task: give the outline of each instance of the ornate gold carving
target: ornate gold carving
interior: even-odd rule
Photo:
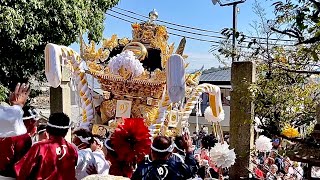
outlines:
[[[118,39],[117,34],[116,36],[115,34],[110,37],[112,38],[108,38],[103,41],[103,47],[109,50],[110,51],[114,48],[118,46]]]
[[[132,76],[132,72],[128,70],[122,66],[121,67],[118,71],[119,75],[123,77],[126,81],[128,79]]]
[[[182,56],[185,48],[186,42],[186,38],[185,37],[182,39],[181,40],[178,47],[176,51],[176,54],[178,54]]]
[[[128,38],[121,38],[123,39],[119,39],[119,45],[124,46],[125,46],[130,42]]]
[[[149,126],[156,123],[159,115],[159,101],[163,104],[162,100],[166,83],[166,72],[158,69],[152,72],[144,71],[139,77],[132,77],[132,73],[128,70],[122,67],[120,69],[117,73],[113,74],[107,66],[101,67],[95,63],[89,64],[88,63],[89,69],[93,76],[99,80],[102,90],[109,93],[105,94],[105,100],[101,105],[101,116],[103,124],[109,124],[108,127],[116,128],[121,121],[121,119],[113,120],[116,113],[116,104],[117,100],[127,100],[132,102],[131,111],[131,117],[136,118],[144,118],[146,126]],[[185,58],[187,57],[183,53],[186,42],[185,38],[182,39],[176,51],[174,51],[174,44],[167,45],[168,34],[165,26],[160,26],[150,21],[138,24],[132,24],[132,30],[133,40],[131,41],[125,38],[119,40],[115,34],[109,39],[103,40],[103,47],[105,51],[94,51],[94,44],[86,48],[86,54],[88,59],[92,59],[99,58],[107,52],[109,53],[112,49],[120,45],[126,47],[122,50],[132,50],[140,61],[147,55],[146,48],[161,49],[161,64],[164,69],[166,67],[166,63],[170,57],[174,52],[181,55]],[[170,136],[174,136],[180,133],[179,121],[180,117],[172,117],[171,122],[167,121],[162,127],[161,133]],[[199,82],[200,72],[186,76],[187,92],[187,98],[191,95],[194,90],[194,88]],[[171,111],[172,105],[168,103],[164,107],[168,107],[168,111]],[[168,125],[176,126],[168,128]],[[179,112],[175,113],[179,116]]]
[[[200,71],[196,72],[197,73],[187,75],[186,80],[186,85],[189,86],[195,86],[199,84],[199,79],[202,73],[203,72]]]
[[[109,100],[111,95],[112,94],[108,91],[104,91],[103,94],[103,96],[105,100]]]
[[[108,122],[109,120],[115,116],[116,110],[116,102],[118,102],[114,99],[110,100],[107,100],[103,102],[102,103],[100,107],[102,123],[104,124]]]
[[[152,77],[153,80],[157,82],[159,82],[166,81],[166,72],[164,71],[159,70],[161,69],[156,69],[154,72],[154,73]]]
[[[140,76],[133,78],[136,80],[148,80],[150,77],[150,71],[149,73],[146,69]]]
[[[104,138],[108,138],[106,137],[107,133],[108,132],[113,132],[115,128],[113,127],[102,125],[98,124],[94,124],[92,128],[92,134],[94,135],[98,135]]]
[[[109,57],[109,54],[110,52],[106,50],[103,49],[105,48],[99,48],[96,52],[95,46],[95,42],[93,41],[91,41],[89,46],[82,44],[83,48],[81,56],[84,60],[89,61],[95,61],[99,60],[103,61]],[[82,43],[84,43],[83,41]]]
[[[159,108],[157,108],[149,106],[144,106],[142,107],[141,107],[143,114],[143,118],[147,119],[146,120],[145,124],[147,125],[145,126],[149,126],[156,123],[156,119],[158,118],[159,112]]]
[[[87,63],[88,67],[91,72],[100,72],[103,68],[94,61],[93,62],[87,61]]]

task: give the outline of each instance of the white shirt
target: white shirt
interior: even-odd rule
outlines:
[[[107,175],[109,174],[110,165],[108,161],[105,158],[105,157],[104,153],[100,150],[97,150],[93,152],[93,154],[97,164],[97,170],[98,174]]]
[[[298,180],[302,180],[303,179],[303,174],[304,172],[303,172],[303,168],[301,166],[299,166],[296,168],[297,171],[299,171],[296,173],[297,174],[297,178]],[[298,172],[300,172],[298,173]]]
[[[23,122],[23,118],[22,120],[23,115],[23,111],[21,107],[22,106],[16,105],[10,106],[6,106],[0,105],[0,137],[11,137],[21,135],[27,133],[27,130]]]
[[[76,179],[79,180],[80,180],[89,175],[87,172],[86,172],[90,165],[97,168],[95,159],[93,154],[90,148],[86,148],[88,149],[83,149],[78,151],[78,159],[76,169]]]

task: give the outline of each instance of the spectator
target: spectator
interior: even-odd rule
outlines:
[[[97,172],[98,174],[107,175],[109,174],[110,164],[106,159],[106,155],[104,153],[102,149],[103,149],[103,144],[104,144],[102,139],[100,136],[94,135],[92,139],[90,140],[91,148],[91,149],[93,152],[94,157],[97,164]]]
[[[80,180],[89,175],[90,175],[87,170],[93,167],[96,171],[97,169],[96,162],[94,156],[90,147],[90,141],[92,137],[92,134],[86,130],[85,129],[81,129],[79,130],[78,130],[73,133],[74,135],[73,142],[76,146],[78,150],[78,159],[76,169],[76,179]]]
[[[163,136],[159,136],[155,138],[151,147],[151,155],[152,163],[144,163],[140,164],[134,173],[131,179],[134,180],[145,180],[150,179],[155,180],[159,179],[163,180],[180,179],[188,179],[194,177],[197,169],[196,166],[196,162],[192,154],[192,143],[189,135],[183,135],[183,142],[184,148],[186,152],[185,163],[174,161],[170,157],[174,148],[173,144],[170,138]]]
[[[68,116],[62,113],[53,113],[49,118],[48,126],[47,131],[49,135],[49,140],[40,142],[33,145],[26,155],[15,165],[15,169],[17,176],[17,180],[38,179],[58,180],[60,179],[75,180],[75,168],[77,161],[78,156],[76,151],[74,147],[64,139],[69,129],[70,125],[70,120]]]
[[[272,164],[270,168],[270,172],[267,173],[266,178],[268,180],[276,180],[277,178],[277,173],[278,169],[277,165],[273,164]]]
[[[37,141],[44,141],[49,139],[49,136],[47,131],[46,130],[47,126],[46,124],[42,124],[38,126],[37,133]]]

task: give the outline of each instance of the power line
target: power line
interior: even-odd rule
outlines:
[[[199,36],[203,36],[215,38],[219,39],[228,40],[227,38],[219,36],[216,36],[204,34],[197,33],[183,30],[170,27],[167,26],[166,28],[169,29],[176,31],[177,31],[181,32],[195,35]],[[126,17],[140,21],[144,21],[144,20],[122,13],[112,10],[110,10],[110,11],[121,15]],[[278,44],[270,43],[260,42],[260,44],[266,44],[276,46],[292,46],[294,45],[290,45]],[[242,42],[250,43],[250,41],[243,40],[245,41]],[[109,13],[108,13],[109,15],[111,14]],[[191,37],[190,39],[192,39]]]
[[[209,30],[205,29],[197,28],[189,26],[187,26],[179,24],[173,23],[167,21],[159,20],[159,19],[155,21],[157,21],[168,24],[176,26],[185,28],[190,29],[206,32],[216,33],[221,34],[221,32]],[[276,41],[293,42],[294,42],[294,40],[284,39],[267,38],[252,36],[245,35],[245,37],[256,39],[271,40]],[[149,17],[140,14],[129,10],[123,9],[118,7],[114,7],[115,9],[119,9],[119,10],[127,12],[141,17],[146,18],[148,19]],[[110,11],[113,11],[111,8]]]
[[[210,43],[214,43],[210,46],[215,47],[219,47],[223,44],[220,42],[211,40],[207,40],[198,38],[190,37],[191,36],[186,36],[174,33],[168,32],[168,34],[169,34],[180,37],[184,37],[188,39],[192,39],[194,40]],[[114,18],[127,22],[132,24],[133,23],[135,22],[119,17],[118,17],[109,13],[106,14]],[[236,47],[242,48],[254,50],[253,48],[248,47],[239,45]],[[257,49],[259,48],[254,48]],[[242,54],[241,56],[243,56]],[[251,57],[250,55],[249,57]]]
[[[221,44],[221,42],[211,40],[207,40],[193,37],[181,35],[179,34],[169,32],[167,33],[175,36],[184,37],[190,39],[201,41],[205,42],[214,43]],[[106,14],[108,15],[115,18],[131,23],[135,23],[134,22],[120,17],[113,15],[109,13]]]
[[[184,37],[188,39],[191,39],[204,42],[211,43],[215,43],[211,46],[213,46],[217,47],[221,45],[223,43],[216,41],[212,40],[208,40],[192,37],[183,35],[170,32],[168,32],[168,34],[180,37]],[[119,17],[109,13],[106,14],[114,18],[127,22],[131,23],[131,24],[135,22]],[[236,46],[239,47],[244,48],[248,48],[249,50],[249,47],[243,46]]]
[[[169,29],[182,32],[191,34],[201,36],[211,37],[215,38],[222,39],[226,40],[227,38],[219,36],[210,35],[197,33],[183,30],[170,27],[167,26],[166,28]],[[115,13],[120,14],[120,15],[128,17],[136,20],[143,21],[142,19],[137,18],[121,13],[113,10],[109,10]]]
[[[220,32],[209,30],[202,29],[194,27],[187,26],[179,24],[173,23],[166,21],[161,20],[157,20],[157,21],[168,24],[180,27],[187,28],[200,31],[206,32],[219,33],[220,35]],[[115,8],[129,13],[134,14],[141,17],[148,18],[149,18],[149,17],[136,13],[132,11],[127,10],[117,7],[113,7]]]

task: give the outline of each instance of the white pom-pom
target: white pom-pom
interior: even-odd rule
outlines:
[[[220,143],[216,143],[214,147],[210,150],[210,154],[211,160],[215,162],[217,165],[217,167],[228,168],[235,164],[236,155],[234,151],[234,149],[229,150],[229,145],[226,143],[222,144]]]
[[[213,122],[214,123],[223,121],[225,116],[224,117],[224,113],[223,109],[219,114],[218,117],[214,117],[213,112],[212,114],[212,110],[210,106],[208,106],[205,111],[204,114],[205,119],[209,122]]]
[[[255,146],[258,151],[263,152],[270,152],[272,149],[272,144],[271,139],[263,135],[261,135],[257,138],[259,139],[256,139]]]
[[[136,58],[133,52],[127,50],[111,58],[109,64],[108,62],[108,66],[113,74],[118,74],[119,69],[122,67],[123,67],[132,72],[132,76],[135,77],[140,76],[144,71],[144,69],[142,63],[138,60]]]

